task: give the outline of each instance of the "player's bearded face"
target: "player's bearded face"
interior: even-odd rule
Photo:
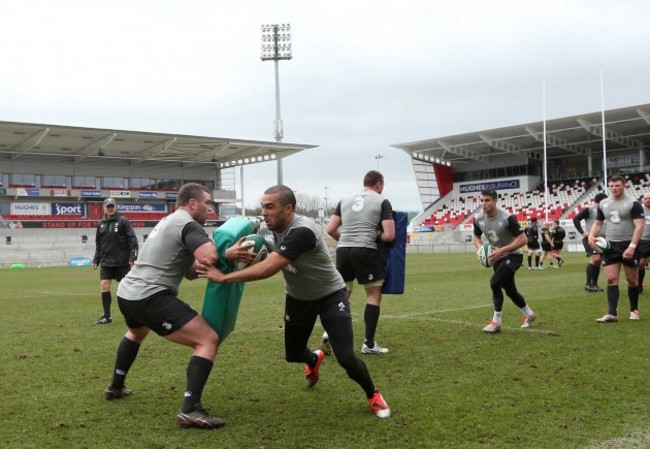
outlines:
[[[212,211],[212,201],[210,196],[207,192],[203,192],[201,199],[196,199],[194,203],[194,211],[193,218],[199,223],[203,225],[207,221],[207,217],[208,213]]]

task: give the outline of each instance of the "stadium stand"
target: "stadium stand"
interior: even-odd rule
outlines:
[[[625,174],[626,182],[626,194],[629,196],[638,200],[646,193],[650,193],[650,174],[648,173]],[[593,183],[589,191],[581,199],[577,204],[572,204],[566,217],[568,219],[574,218],[583,208],[588,207],[592,202],[594,196],[598,193],[605,191],[601,181],[600,183]]]
[[[548,201],[548,216],[550,220],[559,219],[578,204],[578,209],[573,212],[573,216],[583,207],[591,203],[591,199],[599,190],[598,178],[589,177],[555,181],[549,182]],[[448,226],[455,227],[466,222],[473,223],[473,215],[480,211],[480,204],[479,197],[474,195],[464,197],[452,198],[431,214],[430,218],[424,221],[424,226]],[[527,221],[534,217],[539,218],[546,216],[547,203],[544,192],[538,189],[529,192],[499,193],[498,197],[500,207],[517,216],[520,221]],[[650,179],[650,175],[640,176],[630,178],[639,181]],[[633,196],[637,197],[643,194],[637,189]],[[594,188],[596,188],[592,195],[587,194]]]
[[[475,212],[480,205],[478,196],[466,196],[468,197],[452,198],[448,203],[443,205],[440,209],[433,213],[432,213],[430,218],[424,221],[424,226],[447,225],[456,226],[464,221],[469,216]]]

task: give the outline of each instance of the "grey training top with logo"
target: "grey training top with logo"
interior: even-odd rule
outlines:
[[[196,248],[210,241],[209,237],[198,223],[192,219],[191,215],[187,211],[180,209],[160,221],[152,231],[143,246],[135,264],[125,278],[120,282],[117,292],[118,296],[127,300],[139,300],[144,299],[159,291],[170,290],[177,296],[180,283],[195,260],[193,253]]]
[[[373,249],[377,249],[377,233],[379,224],[384,220],[393,219],[392,214],[392,207],[389,201],[380,194],[373,190],[369,189],[365,189],[360,192],[345,198],[340,201],[333,215],[341,216],[341,234],[337,247],[361,247]]]
[[[589,233],[594,223],[597,218],[598,210],[598,204],[595,203],[582,210],[578,213],[574,219],[574,223],[577,229],[580,233],[584,232]],[[598,236],[604,236],[606,232],[606,223],[603,222],[601,229]],[[584,228],[578,226],[580,220],[584,220],[585,225]],[[575,221],[578,220],[578,223]]]
[[[481,211],[475,216],[474,227],[474,234],[478,237],[484,236],[483,241],[486,237],[490,245],[496,247],[503,247],[508,245],[514,241],[516,237],[523,232],[516,217],[502,209],[498,209],[494,218],[490,219]],[[506,254],[522,254],[521,247]]]
[[[643,206],[645,219],[644,230],[643,234],[642,235],[641,240],[646,240],[646,241],[650,240],[650,208]]]
[[[616,200],[612,198],[603,199],[599,204],[598,213],[598,220],[607,224],[605,237],[610,241],[615,242],[626,242],[631,240],[634,230],[634,225],[633,220],[640,218],[644,218],[643,212],[643,208],[640,203],[628,196],[624,196],[621,200]]]
[[[320,231],[312,220],[304,216],[294,215],[293,221],[285,232],[281,233],[272,232],[267,229],[260,228],[260,234],[264,236],[269,248],[290,260],[292,263],[283,268],[286,294],[296,299],[310,301],[321,299],[345,287],[345,283],[333,264],[328,248]]]

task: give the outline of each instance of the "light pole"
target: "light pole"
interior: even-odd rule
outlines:
[[[325,191],[325,195],[324,197],[325,201],[325,214],[327,217],[328,213],[328,187],[326,186],[324,187]]]
[[[292,60],[291,37],[291,28],[289,24],[262,25],[262,44],[261,48],[262,52],[261,58],[263,61],[273,60],[275,67],[275,104],[276,108],[275,129],[275,140],[280,143],[283,138],[283,127],[280,110],[280,93],[279,70],[279,60]],[[282,162],[281,158],[277,158],[277,170],[278,184],[283,184]]]
[[[381,154],[377,154],[376,156],[375,154],[375,159],[377,162],[377,170],[379,170],[379,163],[380,159],[386,158],[385,157],[385,156]]]

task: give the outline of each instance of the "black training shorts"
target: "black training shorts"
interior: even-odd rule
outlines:
[[[637,255],[638,253],[639,259],[647,258],[650,258],[650,240],[640,240],[636,250]]]
[[[604,266],[620,263],[627,266],[634,267],[639,265],[639,253],[637,248],[632,259],[623,259],[622,255],[629,246],[631,241],[619,242],[610,242],[610,250],[603,254]]]
[[[591,247],[588,242],[588,238],[587,237],[583,237],[582,241],[586,256],[591,256],[600,254],[600,253]]]
[[[540,242],[537,240],[533,240],[535,241],[529,241],[527,244],[527,249],[533,251],[539,251],[540,249]]]
[[[199,314],[190,306],[178,298],[171,292],[167,290],[155,294],[144,299],[135,301],[123,299],[118,296],[118,303],[120,310],[124,316],[127,326],[132,329],[143,327],[147,327],[159,335],[164,336],[168,335],[181,328]]]
[[[349,301],[345,289],[341,289],[323,298],[314,301],[296,299],[286,294],[285,311],[285,323],[288,329],[293,325],[298,326],[313,325],[317,317],[320,316],[321,322],[325,319],[333,317],[342,317],[351,318],[351,313]]]
[[[523,254],[509,254],[504,256],[497,261],[493,266],[493,271],[497,271],[501,266],[505,266],[512,271],[515,272],[520,268],[523,262]]]
[[[109,280],[114,279],[119,282],[128,274],[131,268],[131,265],[121,266],[116,266],[106,267],[100,264],[100,280]]]
[[[378,281],[386,277],[386,269],[378,250],[374,249],[358,247],[342,247],[336,249],[336,267],[345,282],[349,282],[355,279],[362,285]]]

